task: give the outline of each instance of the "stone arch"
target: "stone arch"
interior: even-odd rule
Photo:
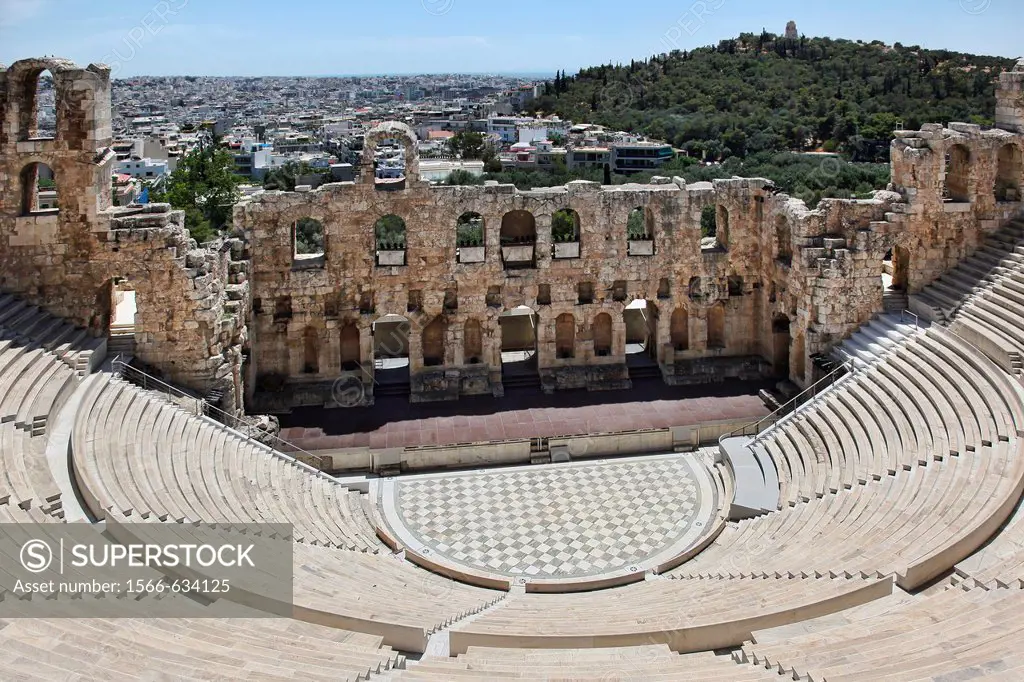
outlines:
[[[788,218],[784,215],[779,214],[775,219],[776,253],[776,260],[787,265],[791,264],[793,251],[792,238],[792,232]]]
[[[323,222],[310,217],[304,217],[295,221],[292,225],[293,264],[312,264],[323,265],[325,254],[326,237]]]
[[[712,349],[724,349],[726,346],[726,337],[725,308],[723,303],[719,302],[709,308],[707,314],[707,348]]]
[[[563,313],[556,318],[555,327],[555,345],[556,357],[560,359],[572,359],[575,355],[575,343],[576,329],[574,316],[570,313]]]
[[[612,355],[613,332],[612,319],[610,314],[603,312],[595,316],[592,325],[592,331],[594,350],[595,355],[600,357]]]
[[[466,321],[464,329],[463,349],[464,361],[467,364],[478,364],[482,362],[483,350],[483,339],[482,326],[479,320],[472,318]]]
[[[36,87],[33,99],[34,118],[29,134],[31,139],[55,139],[57,127],[56,117],[57,113],[56,80],[54,74],[48,69],[44,69],[36,78]]]
[[[965,203],[970,201],[970,176],[972,160],[970,150],[963,144],[954,144],[948,150],[945,163],[944,200],[956,203]]]
[[[401,122],[389,121],[376,126],[364,136],[362,160],[364,174],[368,169],[372,179],[376,153],[380,144],[387,140],[393,140],[403,148],[405,164],[404,176],[406,184],[419,182],[419,160],[417,148],[417,139],[413,130],[407,125]]]
[[[445,356],[447,324],[442,316],[437,316],[422,331],[422,348],[424,366],[440,366],[445,364]]]
[[[308,326],[304,328],[303,337],[303,373],[308,374],[319,374],[319,358],[320,342],[318,330],[312,326]]]
[[[26,216],[41,213],[55,212],[59,210],[59,193],[55,174],[52,168],[43,162],[32,162],[25,166],[20,175],[21,202],[20,211],[21,215]]]
[[[688,310],[684,307],[677,307],[673,313],[670,320],[670,340],[673,347],[676,351],[685,351],[689,349],[689,317]]]
[[[15,62],[8,71],[8,82],[18,114],[17,119],[17,139],[24,141],[38,139],[46,140],[55,138],[59,129],[60,105],[59,90],[62,86],[61,77],[64,72],[75,67],[72,62],[56,59],[32,59]],[[54,117],[45,128],[40,128],[41,105],[48,107],[52,100]]]
[[[342,328],[340,334],[341,366],[342,370],[347,371],[357,370],[361,365],[361,341],[359,327],[354,322],[348,322]]]
[[[536,220],[531,212],[523,210],[512,210],[503,215],[500,230],[500,237],[502,244],[536,244]]]
[[[997,201],[1004,202],[1010,202],[1021,201],[1022,167],[1021,149],[1015,144],[1009,143],[1002,146],[997,153],[997,171],[994,189]]]
[[[574,209],[568,208],[563,208],[552,214],[551,228],[552,232],[552,242],[557,243],[580,242],[580,218],[578,213]]]

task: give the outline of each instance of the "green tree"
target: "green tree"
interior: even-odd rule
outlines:
[[[297,221],[295,228],[295,241],[297,254],[320,254],[324,253],[324,228],[322,223],[316,219],[308,218],[304,218]]]
[[[481,132],[467,131],[459,131],[452,136],[448,141],[448,145],[453,154],[463,159],[467,159],[474,160],[483,159],[487,147],[485,135]]]
[[[481,185],[484,181],[482,177],[475,175],[468,171],[463,169],[456,169],[449,174],[442,183],[445,185]]]
[[[717,237],[717,212],[715,206],[707,206],[702,210],[700,223],[701,227],[701,238]]]
[[[175,208],[185,211],[186,226],[197,241],[204,242],[216,237],[227,225],[231,217],[232,207],[238,198],[238,186],[241,180],[234,172],[235,168],[232,156],[227,150],[206,141],[181,159],[177,168],[171,175],[167,185],[166,200]]]
[[[553,242],[569,242],[578,241],[579,235],[578,215],[574,211],[567,209],[563,209],[555,212],[552,216],[551,226]]]

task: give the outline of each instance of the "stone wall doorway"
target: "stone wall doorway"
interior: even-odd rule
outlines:
[[[408,319],[400,315],[388,314],[375,321],[372,327],[375,395],[408,395],[410,376],[410,357],[409,346],[410,324]]]
[[[772,324],[773,340],[773,368],[776,376],[782,378],[788,378],[790,367],[790,354],[792,342],[789,317],[781,314],[775,317]]]
[[[509,311],[503,312],[499,318],[499,324],[501,332],[501,362],[503,383],[507,386],[528,385],[539,380],[537,351],[538,347],[538,316],[529,306],[520,306]]]

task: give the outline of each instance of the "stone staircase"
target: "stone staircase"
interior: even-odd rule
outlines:
[[[1018,218],[1005,224],[994,233],[988,236],[982,246],[919,293],[910,296],[909,309],[927,319],[944,323],[951,321],[958,311],[979,293],[1009,275],[1012,268],[1024,266],[1024,219]]]
[[[917,321],[904,319],[901,315],[887,313],[877,316],[861,327],[833,350],[832,357],[838,362],[844,362],[852,357],[857,369],[863,369],[874,365],[916,333],[919,328]]]
[[[883,293],[883,310],[887,313],[893,313],[897,314],[909,308],[909,298],[905,291],[886,288]]]

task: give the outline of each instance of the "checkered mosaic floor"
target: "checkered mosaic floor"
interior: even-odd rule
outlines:
[[[405,532],[437,557],[490,574],[541,579],[584,577],[630,570],[711,521],[716,505],[706,469],[699,472],[706,482],[701,485],[694,467],[704,467],[699,459],[684,454],[590,463],[580,463],[403,478],[394,480],[394,510]]]

